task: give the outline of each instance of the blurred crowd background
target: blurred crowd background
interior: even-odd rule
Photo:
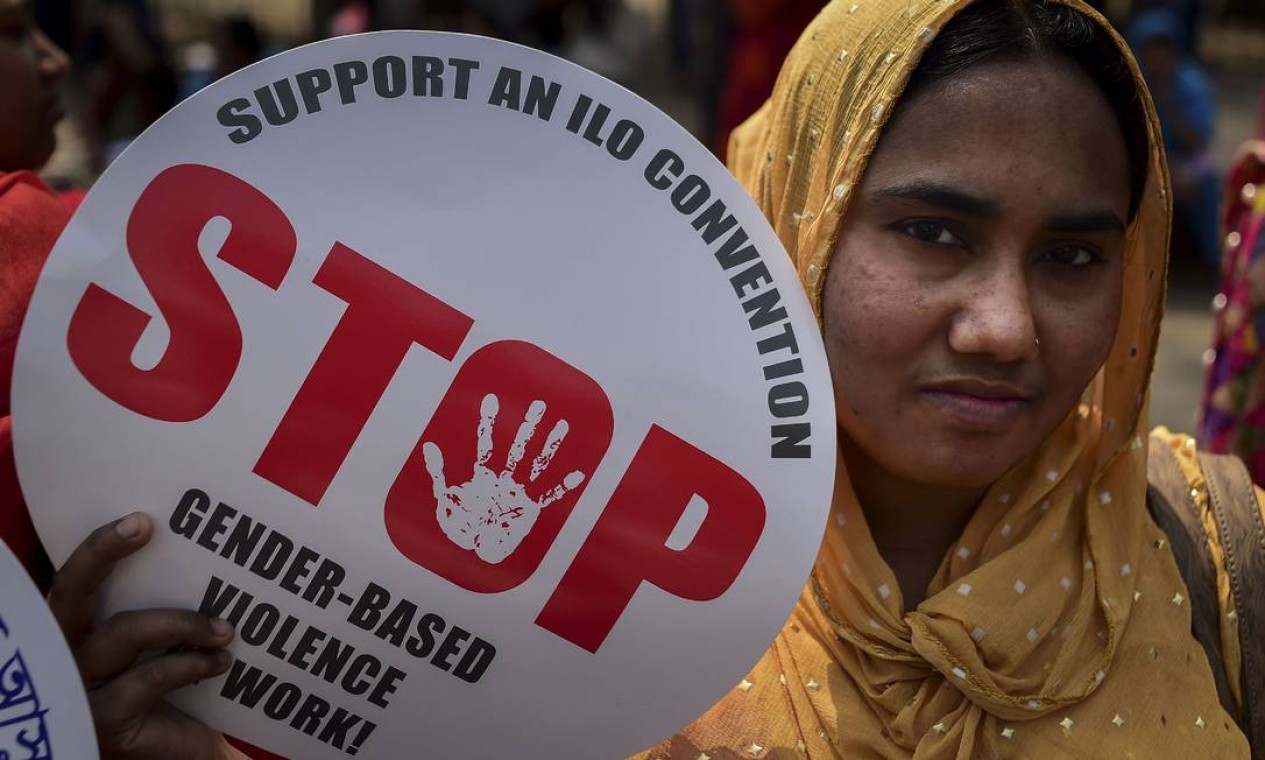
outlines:
[[[39,25],[71,55],[75,67],[67,85],[67,116],[59,127],[59,149],[44,171],[45,179],[58,188],[87,187],[137,135],[179,101],[222,76],[289,47],[327,37],[382,29],[431,29],[470,32],[503,38],[555,53],[613,79],[654,102],[722,157],[728,132],[761,104],[771,90],[782,59],[824,0],[36,0]],[[1153,421],[1189,430],[1199,403],[1223,241],[1217,218],[1223,177],[1239,146],[1265,125],[1265,0],[1100,0],[1094,3],[1129,39],[1139,57],[1165,123],[1165,141],[1172,165],[1177,212],[1171,297],[1154,387]]]

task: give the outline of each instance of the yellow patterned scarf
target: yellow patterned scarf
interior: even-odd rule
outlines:
[[[1145,504],[1146,398],[1163,305],[1169,213],[1168,180],[1153,106],[1144,95],[1152,141],[1147,186],[1127,238],[1124,295],[1115,345],[1083,401],[1040,448],[993,485],[916,609],[902,613],[896,578],[878,554],[841,462],[832,512],[815,570],[784,630],[750,674],[707,715],[644,756],[648,758],[991,758],[996,757],[1247,758],[1247,740],[1220,706],[1206,656],[1192,636],[1187,592],[1162,533],[1149,519]],[[819,316],[825,275],[843,216],[895,101],[930,40],[970,0],[835,0],[809,27],[787,60],[771,100],[733,136],[731,166],[770,220],[793,259]],[[1078,0],[1065,1],[1105,26],[1106,22]]]

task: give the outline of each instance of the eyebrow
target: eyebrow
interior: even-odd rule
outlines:
[[[928,181],[917,181],[885,188],[876,193],[880,197],[912,201],[987,220],[994,220],[1002,216],[1002,204],[997,200],[974,195],[954,186]],[[1113,232],[1124,235],[1126,227],[1117,213],[1106,208],[1056,214],[1047,220],[1046,225],[1050,230],[1063,233]]]
[[[925,181],[918,181],[884,188],[877,193],[881,197],[908,200],[982,218],[992,219],[1001,216],[1001,206],[997,201],[972,195],[955,187],[938,183]]]
[[[1055,215],[1048,222],[1048,226],[1052,231],[1067,233],[1085,233],[1108,232],[1124,235],[1126,231],[1125,225],[1118,215],[1113,211],[1105,209],[1100,209],[1075,213]]]

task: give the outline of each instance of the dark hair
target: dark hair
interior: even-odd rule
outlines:
[[[1076,9],[1047,0],[981,0],[969,6],[947,23],[929,47],[907,84],[904,94],[913,95],[974,66],[997,60],[1049,57],[1061,57],[1079,66],[1098,86],[1114,112],[1125,141],[1131,183],[1130,220],[1135,215],[1145,185],[1149,163],[1149,142],[1146,121],[1135,81],[1124,55],[1104,28]]]

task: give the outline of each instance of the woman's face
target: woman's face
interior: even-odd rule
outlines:
[[[851,470],[876,470],[902,483],[963,489],[984,489],[1041,443],[1070,411],[1105,360],[1114,338],[1122,295],[1124,227],[1131,195],[1124,138],[1110,107],[1096,85],[1071,62],[1035,61],[986,63],[945,80],[903,102],[883,134],[843,225],[824,291],[825,342],[833,374],[838,418]]]
[[[57,85],[68,71],[69,62],[64,52],[44,36],[35,24],[33,17],[33,0],[0,0],[0,172],[39,168],[50,156],[55,146],[54,128],[62,114]]]

